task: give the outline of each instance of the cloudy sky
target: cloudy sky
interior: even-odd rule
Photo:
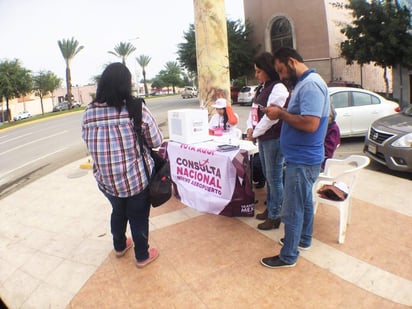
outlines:
[[[65,81],[65,64],[57,43],[58,40],[74,37],[84,48],[71,62],[72,84],[84,85],[90,82],[93,76],[100,74],[105,64],[120,60],[106,51],[112,51],[119,42],[130,42],[138,49],[128,58],[127,65],[134,75],[142,78],[140,69],[135,59],[139,54],[149,55],[152,59],[147,69],[147,77],[152,78],[161,70],[166,62],[176,60],[177,44],[184,42],[183,32],[188,30],[190,24],[194,22],[193,0],[81,0],[0,0],[0,60],[6,60],[19,59],[24,67],[35,73],[41,70],[50,70]],[[243,0],[225,0],[226,14],[229,19],[233,20],[244,19],[243,6]]]

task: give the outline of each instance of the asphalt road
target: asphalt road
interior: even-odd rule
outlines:
[[[55,116],[38,121],[34,121],[0,131],[0,199],[29,183],[69,163],[88,156],[87,150],[81,138],[81,121],[82,111]],[[186,108],[199,108],[199,99],[182,99],[179,95],[148,100],[147,104],[150,110],[155,117],[165,137],[168,137],[167,116],[167,110]],[[351,154],[362,154],[363,138],[351,138],[343,140],[334,157],[343,158]],[[246,121],[250,108],[249,106],[234,105],[234,110],[240,116],[239,128],[244,132],[246,125]],[[372,162],[368,168],[411,180],[412,174],[394,172],[379,164]]]

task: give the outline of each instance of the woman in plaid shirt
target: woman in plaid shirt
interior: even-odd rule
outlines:
[[[104,70],[98,83],[96,98],[87,107],[83,116],[82,125],[82,137],[86,144],[93,161],[93,172],[99,188],[108,199],[112,205],[111,224],[111,230],[113,237],[113,243],[116,256],[121,257],[134,245],[135,256],[137,267],[144,267],[155,259],[158,255],[158,249],[148,247],[150,202],[148,191],[148,180],[145,173],[143,160],[145,159],[151,171],[154,165],[151,156],[141,155],[133,121],[133,115],[139,106],[136,99],[132,95],[131,74],[127,67],[121,63],[112,63]],[[149,148],[155,148],[161,145],[163,137],[155,120],[146,106],[142,103],[142,135],[144,139],[143,143],[149,153]],[[126,228],[128,220],[130,225],[133,240],[126,237]]]

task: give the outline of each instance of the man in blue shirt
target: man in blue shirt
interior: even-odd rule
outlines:
[[[275,68],[283,82],[288,82],[293,89],[287,110],[276,106],[271,106],[263,110],[269,119],[283,119],[280,141],[281,149],[286,161],[284,196],[281,216],[285,231],[285,237],[279,240],[282,247],[279,255],[260,259],[263,266],[271,268],[291,267],[295,266],[299,255],[299,250],[308,250],[311,246],[313,227],[313,209],[312,186],[319,174],[321,164],[324,158],[324,140],[328,123],[329,105],[329,95],[327,85],[316,71],[307,67],[302,58],[294,49],[282,47],[274,53]]]

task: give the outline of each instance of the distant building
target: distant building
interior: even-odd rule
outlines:
[[[42,109],[39,97],[32,93],[23,97],[16,98],[9,100],[9,108],[11,115],[11,119],[13,119],[13,116],[23,111],[29,111],[33,115],[37,115],[42,113]],[[96,85],[88,85],[84,86],[72,86],[72,93],[74,101],[78,102],[82,105],[86,105],[92,101],[95,95],[96,91]],[[67,93],[67,88],[58,88],[50,95],[43,97],[43,108],[45,113],[52,111],[54,106],[58,103],[64,101]],[[3,122],[3,116],[6,121],[6,104],[5,100],[0,103],[0,122]]]

